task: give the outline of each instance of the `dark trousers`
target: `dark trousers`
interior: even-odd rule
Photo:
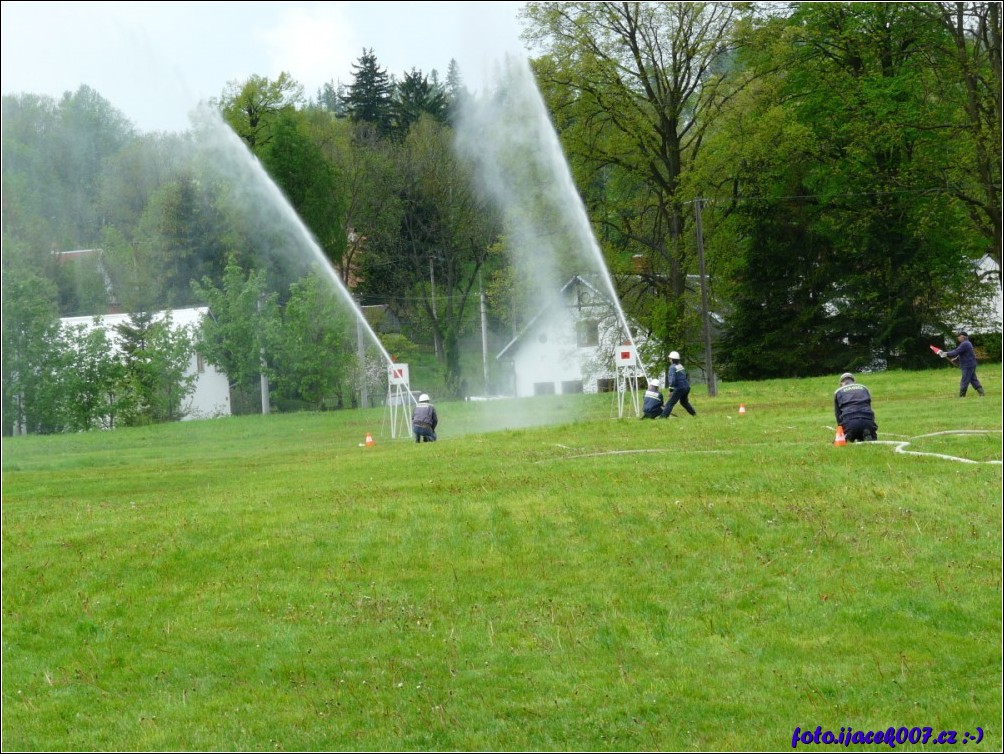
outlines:
[[[423,442],[434,442],[437,438],[434,430],[430,428],[417,425],[413,425],[413,429],[416,443]]]
[[[970,367],[962,367],[961,370],[960,392],[959,393],[960,397],[965,397],[970,384],[976,390],[978,394],[983,395],[985,391],[976,375],[976,366]]]
[[[845,437],[848,442],[873,441],[877,440],[877,426],[874,422],[866,420],[852,420],[847,422],[844,426]]]
[[[668,418],[676,404],[679,403],[691,416],[696,416],[696,411],[689,402],[689,397],[690,388],[679,388],[672,391],[668,401],[661,415],[664,418]]]

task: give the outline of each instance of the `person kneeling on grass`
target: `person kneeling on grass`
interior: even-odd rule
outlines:
[[[660,416],[664,406],[662,394],[660,390],[660,383],[658,379],[654,379],[649,382],[645,393],[642,409],[643,414],[641,418],[657,419]]]
[[[419,398],[418,403],[413,410],[412,415],[413,430],[416,443],[423,442],[434,442],[437,438],[435,431],[438,424],[438,416],[435,408],[430,402],[429,395],[422,393]]]
[[[834,406],[836,423],[843,428],[847,442],[870,441],[877,441],[877,426],[871,404],[871,397],[867,388],[857,383],[853,375],[845,372],[840,378],[840,386],[834,393]]]

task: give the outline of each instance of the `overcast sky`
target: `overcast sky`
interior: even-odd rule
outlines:
[[[201,101],[220,95],[229,81],[242,81],[255,74],[273,79],[284,70],[304,86],[305,94],[312,97],[326,81],[352,83],[352,67],[365,49],[372,49],[380,66],[398,78],[414,67],[427,74],[436,69],[444,81],[451,58],[458,61],[466,85],[474,90],[480,87],[493,63],[509,53],[525,56],[517,15],[522,2],[32,2],[4,0],[1,25],[2,94],[31,93],[58,98],[86,83],[142,131],[179,131],[189,127],[188,112]]]

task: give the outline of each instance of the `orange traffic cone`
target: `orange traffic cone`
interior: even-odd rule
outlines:
[[[834,446],[846,446],[846,440],[844,432],[842,426],[838,426],[836,430],[836,436],[834,442]]]
[[[740,415],[744,415],[746,412],[745,406],[744,404],[740,404],[738,412]]]
[[[375,445],[375,442],[370,432],[366,432],[365,447],[370,447]]]

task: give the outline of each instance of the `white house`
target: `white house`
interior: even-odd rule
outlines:
[[[196,419],[231,415],[229,384],[226,376],[218,371],[212,365],[205,363],[199,354],[194,354],[186,373],[197,375],[194,390],[182,408],[185,414],[185,419]],[[117,325],[128,322],[130,315],[118,313],[94,316],[69,317],[61,319],[61,325],[65,328],[81,325],[90,328],[95,327],[104,328],[112,343],[118,339]],[[171,321],[174,327],[198,327],[202,317],[208,313],[208,309],[204,307],[170,310]],[[168,312],[159,312],[154,315],[154,320],[162,320]]]
[[[544,307],[528,324],[496,357],[498,361],[512,363],[513,394],[519,398],[538,395],[609,391],[615,389],[617,377],[616,351],[625,341],[623,327],[616,307],[607,295],[581,277],[575,275],[564,285],[555,299]],[[632,327],[632,338],[637,343],[636,328]]]
[[[1002,301],[1001,276],[1001,267],[988,255],[984,255],[976,264],[977,275],[981,280],[990,284],[991,294],[986,302],[983,316],[962,325],[975,333],[1001,333],[1004,326],[1004,301]]]

